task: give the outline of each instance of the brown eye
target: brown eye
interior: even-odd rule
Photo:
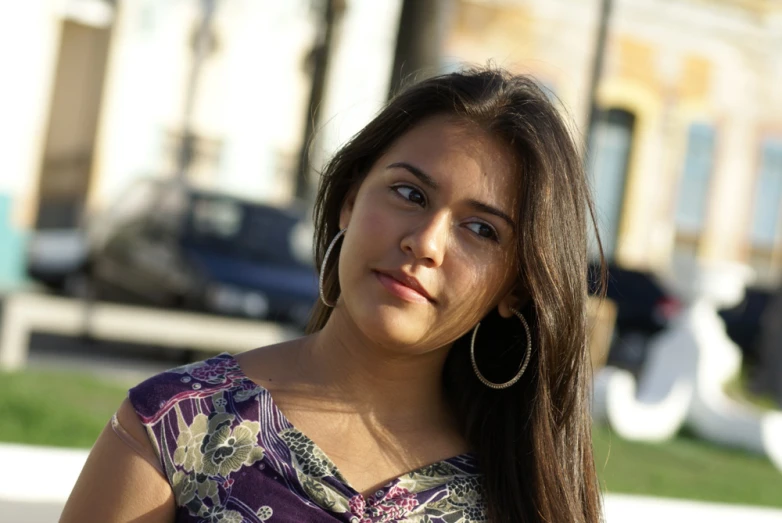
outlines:
[[[407,186],[397,186],[393,188],[401,197],[410,202],[423,207],[426,205],[426,201],[425,197],[422,192],[413,187]]]
[[[468,230],[469,229],[477,235],[481,237],[493,240],[498,242],[498,236],[494,228],[487,224],[482,222],[472,222],[467,225]]]

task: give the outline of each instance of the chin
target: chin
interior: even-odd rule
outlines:
[[[361,304],[351,316],[355,324],[361,331],[363,335],[378,345],[383,347],[399,349],[409,348],[420,344],[431,330],[431,325],[426,324],[429,316],[413,309],[403,308],[387,305],[379,305],[372,307]]]

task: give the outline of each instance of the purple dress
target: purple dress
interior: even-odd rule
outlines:
[[[269,392],[245,376],[233,356],[223,353],[213,358],[167,371],[151,378],[130,390],[129,399],[145,427],[175,496],[177,522],[222,523],[328,522],[365,523],[396,522],[434,523],[462,523],[487,521],[481,487],[481,477],[471,453],[455,457],[422,468],[397,478],[366,498],[350,486],[333,463],[315,443],[294,427],[275,405]]]

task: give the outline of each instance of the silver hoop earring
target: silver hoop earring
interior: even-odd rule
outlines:
[[[330,308],[334,308],[336,304],[331,304],[326,300],[323,288],[325,268],[329,256],[339,238],[343,236],[347,229],[346,227],[338,232],[329,245],[325,253],[323,261],[320,268],[319,281],[319,292],[320,298],[324,305]]]
[[[477,366],[475,355],[475,342],[480,324],[480,321],[474,328],[471,340],[470,351],[471,362],[474,372],[478,378],[484,385],[493,389],[505,389],[515,384],[521,377],[525,371],[529,363],[532,347],[531,333],[528,325],[522,314],[511,307],[510,311],[519,318],[525,329],[527,341],[526,353],[516,375],[508,381],[503,383],[495,383],[488,380],[482,375]]]

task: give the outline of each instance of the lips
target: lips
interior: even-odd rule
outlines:
[[[374,272],[379,281],[389,292],[406,301],[417,303],[427,303],[435,301],[418,280],[399,271],[380,271],[376,270]]]

